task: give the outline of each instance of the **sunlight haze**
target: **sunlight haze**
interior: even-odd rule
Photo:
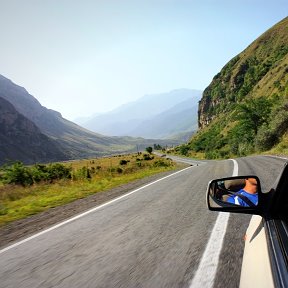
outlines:
[[[69,120],[111,110],[122,104],[135,100],[147,94],[163,93],[176,89],[184,88],[204,90],[208,86],[212,79],[229,60],[243,50],[262,33],[287,16],[288,8],[288,0],[234,1],[180,0],[176,1],[146,0],[98,0],[94,1],[54,0],[45,1],[29,0],[0,0],[0,29],[1,41],[0,52],[1,74],[21,86],[48,108],[58,111]]]

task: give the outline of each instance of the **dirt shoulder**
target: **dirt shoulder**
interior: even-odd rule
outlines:
[[[172,171],[164,172],[119,186],[110,190],[99,192],[89,197],[77,200],[68,204],[50,209],[46,211],[21,220],[16,221],[2,227],[0,227],[0,247],[4,247],[23,238],[26,238],[34,234],[50,227],[60,222],[68,219],[74,216],[111,200],[149,183],[166,176],[176,172],[174,170]],[[184,168],[190,165],[182,164],[176,171]]]

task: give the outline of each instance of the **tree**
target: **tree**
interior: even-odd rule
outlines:
[[[148,148],[147,146],[145,150],[150,154],[152,153],[153,149],[153,148],[149,146]]]
[[[271,102],[267,99],[263,97],[255,99],[250,99],[244,103],[240,104],[237,108],[237,114],[236,119],[239,120],[241,126],[242,126],[248,129],[248,130],[252,129],[252,130],[256,136],[258,132],[258,129],[264,124],[268,124],[269,119],[271,111]]]

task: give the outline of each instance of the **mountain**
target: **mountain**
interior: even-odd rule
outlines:
[[[179,134],[195,131],[197,130],[197,120],[198,100],[200,99],[196,98],[190,98],[155,116],[150,119],[145,120],[140,123],[136,128],[129,133],[130,136],[141,136],[145,138],[172,138]]]
[[[193,151],[205,153],[207,158],[230,157],[234,155],[241,156],[256,152],[267,151],[274,148],[278,151],[287,151],[288,113],[288,16],[263,34],[238,55],[228,62],[214,78],[209,86],[204,90],[202,99],[199,103],[198,118],[199,131],[191,140],[188,145],[189,149]]]
[[[0,97],[0,147],[1,145],[0,154],[0,165],[8,161],[23,161],[30,164],[33,163],[48,160],[52,161],[65,160],[66,158],[59,148],[56,142],[43,134],[37,126],[31,121],[18,112],[11,103]]]
[[[186,89],[178,89],[167,93],[148,95],[144,96],[136,101],[125,104],[114,110],[104,114],[95,116],[87,122],[81,124],[86,128],[107,135],[124,136],[124,135],[145,137],[152,138],[168,138],[174,134],[191,130],[191,124],[193,127],[195,120],[197,123],[197,112],[188,114],[185,110],[191,109],[193,111],[201,97],[203,91]],[[185,103],[189,105],[185,107]],[[182,102],[184,105],[180,106]],[[172,124],[173,127],[169,128]]]
[[[7,160],[20,160],[26,163],[44,162],[86,158],[142,150],[154,144],[164,145],[176,145],[180,143],[179,140],[160,140],[126,137],[110,137],[89,131],[68,120],[64,119],[59,112],[47,108],[41,105],[38,100],[27,92],[26,89],[15,84],[10,80],[0,74],[0,97],[1,101],[0,110],[1,120],[0,141],[1,139],[0,165]]]

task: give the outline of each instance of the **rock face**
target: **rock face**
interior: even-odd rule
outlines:
[[[226,64],[220,72],[213,79],[210,85],[206,88],[204,92],[198,108],[198,125],[200,129],[207,126],[220,114],[224,114],[233,110],[233,104],[239,103],[245,99],[263,97],[271,98],[274,94],[282,98],[287,96],[288,92],[288,16],[263,34],[250,45],[242,52]]]
[[[45,162],[61,160],[65,160],[66,156],[61,151],[56,143],[52,139],[41,133],[40,129],[31,121],[18,112],[11,103],[0,97],[0,165],[8,161],[21,161],[28,164],[39,162]]]

